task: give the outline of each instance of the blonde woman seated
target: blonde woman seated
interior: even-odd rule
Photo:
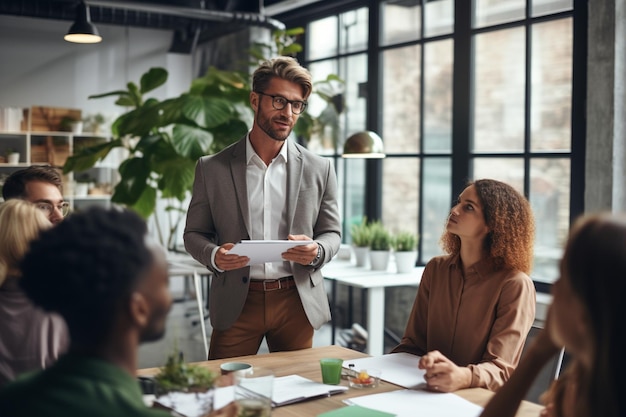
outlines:
[[[30,203],[22,200],[13,199],[0,204],[0,387],[13,380],[21,373],[32,370],[42,369],[52,364],[60,355],[66,351],[69,344],[68,331],[62,318],[55,314],[49,314],[34,306],[18,285],[21,274],[19,263],[28,249],[30,242],[39,236],[40,231],[50,228],[52,225],[43,212]]]
[[[482,413],[482,417],[501,417],[514,416],[519,405],[544,365],[556,355],[563,345],[571,357],[571,363],[549,392],[547,406],[540,416],[563,417],[626,417],[626,381],[624,377],[626,370],[626,342],[623,318],[626,289],[626,214],[616,215],[606,213],[579,218],[572,228],[560,267],[560,277],[552,287],[553,301],[549,311],[545,329],[534,339],[510,380],[498,391]]]
[[[434,257],[426,266],[403,338],[393,352],[406,352],[422,356],[418,366],[424,370],[428,388],[435,391],[450,392],[469,387],[482,387],[495,391],[508,379],[519,361],[523,346],[535,316],[535,289],[529,275],[533,255],[534,221],[529,202],[511,186],[497,180],[483,179],[469,184],[459,196],[457,204],[452,207],[441,239],[442,247],[449,255]]]

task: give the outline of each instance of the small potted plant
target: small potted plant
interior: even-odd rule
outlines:
[[[417,260],[417,250],[418,236],[414,233],[406,231],[401,231],[393,237],[392,244],[398,273],[408,273],[412,271]]]
[[[106,121],[105,116],[100,113],[96,113],[88,116],[83,120],[85,125],[86,130],[93,133],[94,135],[98,135],[102,133],[102,129]]]
[[[6,159],[8,164],[12,164],[14,165],[19,163],[20,155],[20,153],[9,147],[6,151]]]
[[[392,237],[390,233],[379,220],[370,224],[371,231],[370,250],[370,265],[372,270],[387,270],[391,247]]]
[[[77,118],[70,116],[64,116],[60,122],[59,127],[62,131],[66,131],[71,132],[75,134],[81,134],[83,129],[83,121]]]
[[[354,254],[356,262],[356,266],[365,266],[367,262],[371,237],[370,234],[370,229],[365,216],[359,224],[353,224],[351,228],[352,250]]]
[[[161,405],[171,409],[177,409],[177,403],[182,403],[184,395],[194,395],[193,401],[200,406],[203,415],[213,411],[214,393],[215,384],[218,377],[217,373],[207,368],[197,365],[185,363],[182,352],[178,351],[169,355],[165,366],[160,368],[159,372],[154,378],[156,389],[156,402]]]
[[[90,188],[95,185],[95,181],[89,174],[85,172],[77,176],[76,179],[74,189],[74,195],[77,197],[84,197],[88,195]]]

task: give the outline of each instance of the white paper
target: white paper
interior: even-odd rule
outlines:
[[[246,256],[250,258],[248,265],[258,264],[262,263],[283,261],[282,253],[295,246],[307,245],[313,243],[313,241],[293,240],[244,240],[234,245],[234,246],[228,253],[242,256]]]
[[[424,378],[425,371],[418,368],[418,364],[420,356],[402,352],[403,353],[395,353],[378,356],[347,360],[343,361],[343,368],[349,368],[348,364],[355,364],[354,369],[357,371],[369,369],[377,369],[381,371],[380,379],[407,388],[419,388],[426,382]]]
[[[330,385],[316,382],[297,375],[288,375],[290,376],[279,377],[275,378],[272,397],[273,406],[279,406],[301,401],[320,396],[327,396],[349,390],[347,386],[337,385]]]
[[[369,395],[343,400],[347,404],[353,404],[394,414],[398,417],[477,417],[482,412],[483,408],[464,399],[452,393],[433,393],[421,390],[402,390]]]

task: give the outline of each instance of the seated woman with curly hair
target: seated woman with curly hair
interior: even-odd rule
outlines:
[[[450,392],[465,388],[479,387],[496,390],[509,378],[519,361],[526,338],[535,317],[535,288],[529,276],[533,256],[534,220],[530,206],[525,197],[505,183],[488,178],[471,182],[463,191],[449,213],[441,242],[446,255],[433,258],[426,265],[412,310],[401,342],[392,352],[406,352],[421,356],[418,367],[426,371],[425,376],[427,387],[433,391]]]

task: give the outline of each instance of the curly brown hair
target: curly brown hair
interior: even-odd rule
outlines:
[[[483,210],[485,222],[490,231],[485,240],[485,244],[490,256],[499,267],[522,271],[529,275],[532,265],[535,228],[534,217],[528,200],[510,185],[496,180],[488,179],[481,179],[473,182],[469,182],[467,186],[474,185]],[[461,244],[460,237],[445,230],[439,242],[446,253],[455,255],[460,252]]]

